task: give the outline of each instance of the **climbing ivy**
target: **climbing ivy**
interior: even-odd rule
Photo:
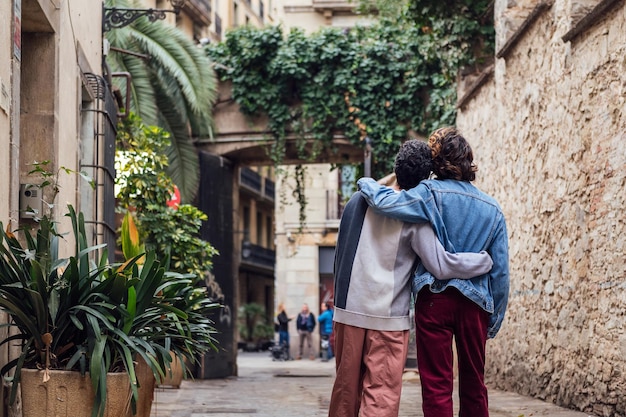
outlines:
[[[225,42],[209,47],[208,51],[210,58],[221,65],[215,66],[221,79],[233,82],[232,96],[244,114],[251,116],[266,114],[269,118],[269,129],[273,138],[270,156],[275,165],[281,165],[285,150],[285,139],[290,132],[296,139],[297,156],[306,160],[313,160],[323,148],[332,148],[333,134],[340,133],[358,146],[367,134],[372,138],[374,146],[373,172],[377,175],[390,170],[389,156],[395,154],[399,142],[406,138],[409,126],[421,123],[423,100],[420,95],[427,82],[424,78],[416,75],[415,68],[422,65],[415,52],[391,40],[369,38],[365,30],[359,28],[349,31],[326,29],[307,37],[301,30],[295,29],[284,36],[280,25],[261,29],[242,27],[228,33]],[[305,146],[308,139],[312,139],[313,146]]]
[[[281,25],[258,28],[243,26],[227,32],[224,42],[207,45],[206,50],[221,81],[232,81],[232,99],[239,104],[241,112],[249,116],[267,116],[269,121],[270,157],[276,167],[282,164],[286,149],[286,137],[295,138],[298,159],[314,161],[322,150],[333,150],[333,138],[340,133],[354,145],[364,147],[364,138],[369,137],[372,147],[371,176],[379,178],[393,171],[393,162],[400,144],[409,137],[426,136],[435,128],[456,123],[456,82],[459,69],[469,66],[480,66],[493,52],[492,2],[484,0],[467,0],[460,2],[433,0],[411,0],[407,3],[390,0],[361,0],[361,11],[379,9],[377,23],[346,29],[326,27],[308,36],[297,27],[284,34]],[[296,192],[301,206],[301,224],[305,204],[303,188],[299,185]]]

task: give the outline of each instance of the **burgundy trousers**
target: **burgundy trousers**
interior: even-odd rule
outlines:
[[[488,397],[484,379],[485,351],[489,314],[454,288],[450,288],[441,293],[435,294],[426,287],[419,292],[415,307],[416,336],[417,346],[418,366],[421,380],[424,417],[453,417],[453,355],[452,342],[454,337],[458,356],[459,376],[459,398],[460,410],[459,417],[488,417]]]
[[[336,377],[332,391],[328,417],[398,417],[402,385],[402,376],[408,350],[409,331],[384,331],[370,330],[334,322],[336,366]]]

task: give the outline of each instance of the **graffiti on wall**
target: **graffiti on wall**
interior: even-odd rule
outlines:
[[[221,305],[219,316],[219,322],[229,327],[231,326],[232,322],[232,314],[230,306],[226,304],[224,294],[220,286],[215,277],[212,273],[208,272],[205,277],[205,284],[207,288],[208,295],[215,301],[220,303]]]

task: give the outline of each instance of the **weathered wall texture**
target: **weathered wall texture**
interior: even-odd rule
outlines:
[[[479,170],[477,185],[497,198],[506,214],[510,243],[511,289],[509,309],[502,330],[496,338],[488,342],[488,380],[492,386],[546,399],[560,405],[603,416],[626,416],[626,214],[626,62],[626,7],[623,1],[613,3],[610,10],[568,43],[561,39],[576,23],[587,4],[566,0],[556,0],[529,25],[509,53],[496,60],[493,76],[459,112],[457,124],[472,145]],[[499,49],[504,44],[524,7],[512,7],[504,0],[496,0],[495,15]]]

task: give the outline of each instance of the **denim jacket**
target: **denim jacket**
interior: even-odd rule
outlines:
[[[379,213],[407,222],[430,222],[443,245],[449,252],[474,252],[487,251],[493,259],[493,266],[490,273],[467,280],[458,279],[438,280],[433,276],[420,264],[413,279],[413,291],[416,295],[424,286],[429,285],[432,292],[439,293],[450,287],[455,288],[490,314],[490,319],[487,336],[493,339],[499,330],[503,320],[508,302],[509,276],[508,238],[504,216],[498,203],[491,197],[479,190],[469,182],[452,180],[427,180],[420,183],[417,187],[399,192],[379,184],[371,178],[361,178],[358,182],[359,189],[370,205]]]

